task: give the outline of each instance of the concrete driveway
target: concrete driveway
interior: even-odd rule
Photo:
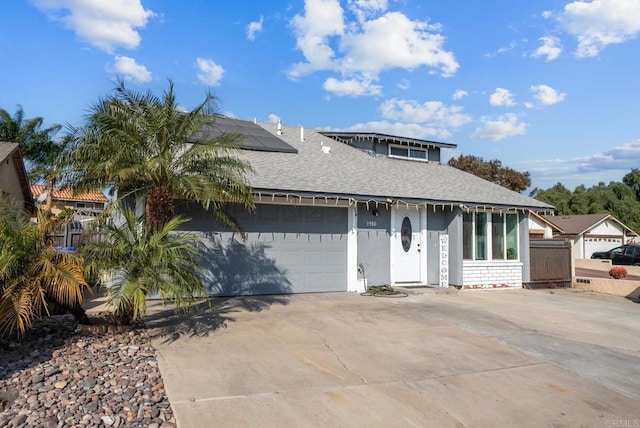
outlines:
[[[496,427],[500,426],[563,427],[640,427],[640,305],[626,299],[569,290],[471,291],[447,294],[430,291],[405,298],[376,298],[347,293],[217,299],[212,307],[183,318],[157,312],[149,317],[157,335],[154,341],[166,390],[180,428],[208,427]]]

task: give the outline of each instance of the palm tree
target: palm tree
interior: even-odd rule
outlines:
[[[0,196],[0,273],[0,336],[14,333],[23,334],[31,325],[32,320],[49,314],[49,304],[54,303],[71,311],[78,320],[85,323],[89,322],[80,305],[83,299],[83,291],[87,284],[83,275],[84,262],[81,254],[60,252],[55,249],[47,237],[60,220],[50,218],[44,213],[39,213],[38,222],[32,222],[24,212]]]
[[[46,200],[44,208],[45,212],[50,212],[52,205],[53,190],[63,179],[67,170],[67,160],[68,152],[73,142],[73,135],[67,134],[56,141],[49,139],[41,142],[40,147],[40,159],[32,164],[29,175],[32,182],[44,182],[46,185]]]
[[[118,81],[113,95],[101,100],[92,107],[85,126],[76,130],[76,143],[71,153],[72,174],[70,178],[71,187],[82,190],[110,187],[120,196],[145,197],[146,222],[153,228],[159,229],[173,216],[175,209],[174,198],[199,203],[207,210],[212,208],[218,219],[230,226],[238,228],[236,222],[221,209],[224,203],[238,203],[248,208],[253,208],[252,193],[243,175],[250,171],[250,166],[233,155],[239,138],[237,134],[212,135],[204,130],[215,125],[215,116],[211,114],[215,101],[213,95],[207,94],[204,101],[190,112],[180,111],[175,98],[173,82],[169,81],[169,88],[159,98],[150,92],[140,93],[126,89],[123,82]]]
[[[51,140],[53,135],[61,129],[61,126],[57,124],[47,128],[42,128],[44,121],[43,117],[38,117],[30,119],[25,118],[23,107],[18,106],[13,116],[6,110],[0,108],[0,141],[18,143],[25,158],[30,163],[40,164],[46,161],[45,157],[48,152],[44,148]]]
[[[177,308],[187,309],[195,299],[206,295],[203,283],[199,274],[200,269],[196,258],[195,237],[190,234],[176,232],[176,228],[188,220],[180,217],[173,217],[160,227],[155,229],[145,222],[143,216],[137,217],[131,209],[125,208],[120,212],[123,220],[119,226],[113,222],[103,223],[99,229],[105,239],[89,242],[82,250],[89,263],[89,268],[96,272],[111,272],[112,280],[106,290],[107,304],[115,309],[116,318],[123,324],[130,324],[143,319],[146,313],[146,298],[151,295],[156,295],[164,301],[169,301],[175,304]]]

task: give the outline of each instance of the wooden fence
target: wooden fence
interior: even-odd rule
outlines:
[[[543,287],[567,287],[571,286],[572,278],[572,271],[571,242],[564,240],[530,240],[530,283],[526,285],[532,288]]]

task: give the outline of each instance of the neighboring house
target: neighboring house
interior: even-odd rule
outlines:
[[[540,216],[556,227],[554,234],[554,238],[563,238],[571,241],[572,245],[572,254],[573,258],[590,258],[593,252],[602,251],[606,251],[636,238],[638,234],[625,225],[613,216],[605,213],[606,214],[564,215],[559,215],[555,216],[547,215]]]
[[[26,211],[31,212],[34,206],[32,196],[29,189],[29,184],[21,152],[18,144],[10,143],[0,142],[0,190],[4,196],[23,207]]]
[[[529,236],[531,240],[551,239],[555,236],[561,234],[562,230],[557,226],[545,218],[544,216],[540,215],[533,211],[529,211],[529,217],[528,222]]]
[[[248,179],[255,192],[256,211],[247,212],[234,206],[227,207],[243,228],[245,240],[215,223],[212,215],[191,204],[179,210],[192,219],[183,228],[200,233],[206,245],[201,252],[207,288],[214,295],[260,294],[335,291],[363,291],[365,285],[391,284],[409,286],[425,285],[475,288],[518,287],[529,280],[529,248],[528,217],[530,211],[552,212],[552,206],[512,191],[441,163],[443,149],[453,149],[456,145],[373,133],[321,132],[278,124],[258,123],[219,117],[216,128],[203,131],[213,133],[234,131],[244,136],[239,157],[250,162],[254,171]]]
[[[51,210],[52,214],[57,215],[64,211],[73,213],[73,218],[67,223],[65,228],[56,231],[55,238],[55,245],[61,247],[70,247],[75,246],[91,221],[106,208],[108,200],[102,191],[93,191],[75,194],[72,189],[55,187],[54,186],[52,194],[52,205]],[[39,205],[44,205],[47,198],[47,185],[36,184],[31,186],[31,192]]]

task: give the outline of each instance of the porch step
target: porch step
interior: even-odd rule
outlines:
[[[398,291],[403,292],[409,295],[440,294],[447,294],[445,295],[454,294],[458,294],[459,290],[454,287],[440,287],[420,286],[410,287],[394,286],[394,289]]]

